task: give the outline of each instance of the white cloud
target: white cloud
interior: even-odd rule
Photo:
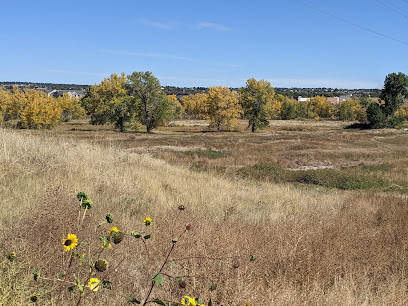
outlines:
[[[228,31],[232,30],[231,29],[225,26],[219,24],[207,22],[202,22],[198,24],[198,28],[201,29],[211,29],[222,32]]]
[[[170,30],[174,28],[174,24],[169,23],[165,23],[157,22],[145,19],[141,20],[139,20],[139,23],[147,26],[159,29],[168,30]]]

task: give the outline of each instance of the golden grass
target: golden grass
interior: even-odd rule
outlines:
[[[0,247],[5,253],[16,249],[17,257],[13,263],[1,263],[0,293],[12,291],[14,295],[0,294],[0,305],[20,305],[27,302],[37,283],[30,281],[32,268],[41,266],[50,277],[63,272],[68,257],[61,246],[61,240],[69,232],[77,231],[83,235],[79,239],[94,240],[109,227],[94,230],[108,212],[115,216],[115,225],[127,232],[139,228],[146,215],[154,218],[153,237],[149,242],[154,267],[160,263],[171,245],[171,239],[190,222],[194,228],[180,241],[172,258],[179,259],[196,255],[224,259],[220,268],[217,260],[202,259],[177,261],[177,268],[166,267],[166,272],[196,277],[185,277],[188,286],[184,289],[166,286],[155,289],[155,295],[178,302],[183,294],[221,301],[225,305],[241,305],[248,301],[253,305],[403,305],[408,303],[407,288],[408,204],[406,196],[365,192],[328,190],[320,188],[300,188],[287,184],[277,185],[264,182],[247,181],[233,177],[194,172],[182,165],[190,163],[178,157],[179,152],[167,151],[176,166],[146,154],[134,153],[130,148],[154,145],[199,146],[206,148],[213,139],[213,149],[229,151],[233,155],[224,158],[224,165],[242,165],[259,162],[270,151],[271,159],[281,160],[277,150],[297,144],[298,130],[268,130],[255,137],[244,132],[213,134],[203,133],[198,141],[193,130],[188,135],[166,128],[152,135],[138,134],[121,134],[101,129],[93,131],[63,131],[67,126],[50,132],[0,131],[0,186],[2,193],[0,204]],[[124,295],[130,294],[141,299],[145,297],[153,270],[147,269],[142,245],[128,237],[124,242],[103,255],[114,267],[119,258],[124,261],[109,277],[114,284],[114,291],[91,296],[86,304],[124,305]],[[350,148],[360,143],[360,154],[374,154],[380,163],[387,159],[391,164],[399,160],[406,168],[406,158],[402,155],[400,143],[406,140],[398,131],[387,136],[373,132],[340,132],[334,135],[331,124],[306,128],[318,129],[317,135],[300,134],[309,139],[310,150],[317,150],[320,144],[328,143],[335,160],[341,161],[345,154],[336,156],[336,141],[343,139],[337,146]],[[95,204],[86,217],[84,229],[77,229],[78,211],[75,195],[80,191],[86,191]],[[44,281],[41,286],[53,296],[42,298],[42,304],[54,304],[57,287]],[[371,142],[380,152],[391,147],[390,159],[376,153],[365,153],[363,147]],[[252,152],[265,146],[259,155],[251,156]],[[210,291],[211,282],[217,282],[217,290]],[[176,210],[179,204],[187,208],[183,213]],[[66,295],[66,304],[71,305],[75,301]],[[239,157],[245,152],[251,162],[243,161],[245,156]],[[250,254],[257,256],[254,262],[249,261]],[[99,241],[91,250],[99,250]],[[74,270],[80,275],[81,271],[77,265]],[[378,144],[388,142],[384,148]],[[240,267],[233,267],[237,261]]]

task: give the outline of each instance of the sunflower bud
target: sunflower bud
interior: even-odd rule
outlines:
[[[83,201],[88,199],[88,195],[84,192],[80,192],[77,194],[77,198],[79,201]]]
[[[98,259],[95,263],[94,265],[95,269],[99,272],[103,272],[107,270],[109,265],[107,261],[104,259]]]
[[[16,257],[16,253],[14,252],[9,252],[7,258],[10,262],[13,262],[15,257]]]
[[[113,221],[113,215],[109,213],[110,214],[106,215],[106,219],[107,223],[112,223]]]
[[[81,208],[88,209],[92,208],[93,204],[94,203],[90,200],[83,200],[81,206],[83,207]]]

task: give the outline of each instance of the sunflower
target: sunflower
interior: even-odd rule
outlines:
[[[91,278],[88,284],[89,289],[95,292],[98,291],[99,287],[100,280],[97,278]]]
[[[113,232],[119,232],[118,228],[116,227],[111,227],[109,231],[108,232],[110,236],[112,233]]]
[[[181,305],[190,306],[197,306],[196,303],[195,299],[188,296],[184,296],[181,301]]]
[[[33,294],[31,294],[30,301],[34,303],[38,301],[39,299],[39,297],[37,295]]]
[[[143,222],[145,226],[150,226],[152,223],[152,219],[150,217],[146,217]]]
[[[108,245],[106,247],[107,248],[109,249],[113,247],[112,246],[110,242],[108,242]],[[105,243],[103,240],[101,246],[102,248],[106,248],[105,247]]]
[[[62,243],[65,249],[65,251],[68,251],[75,248],[76,245],[77,247],[78,241],[77,236],[74,234],[68,234],[68,238],[62,240]]]

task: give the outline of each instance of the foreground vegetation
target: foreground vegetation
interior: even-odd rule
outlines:
[[[105,218],[107,211],[115,217],[113,225],[128,233],[139,227],[147,215],[153,219],[149,249],[153,256],[150,264],[138,256],[145,248],[134,239],[125,239],[120,245],[104,250],[103,256],[112,268],[100,276],[112,281],[112,290],[92,291],[82,303],[92,305],[102,303],[114,305],[125,304],[125,296],[146,297],[154,271],[145,267],[160,266],[172,245],[171,241],[190,222],[192,226],[191,231],[179,241],[171,259],[203,257],[167,265],[165,274],[186,276],[184,286],[166,284],[154,287],[153,296],[178,303],[184,295],[220,302],[224,305],[250,305],[327,304],[358,305],[407,304],[408,206],[406,195],[408,160],[406,153],[408,138],[406,132],[398,130],[344,130],[348,123],[303,121],[273,121],[268,128],[254,135],[248,131],[246,122],[240,122],[235,132],[211,133],[204,121],[178,121],[151,134],[139,133],[116,133],[113,126],[91,126],[84,120],[63,123],[50,131],[0,130],[1,145],[0,156],[2,198],[0,204],[0,247],[3,251],[0,273],[0,304],[21,305],[29,303],[31,294],[39,295],[41,305],[56,304],[60,281],[34,281],[32,272],[35,267],[52,279],[66,268],[69,259],[60,242],[76,230],[81,241],[95,241],[100,236],[94,230]],[[86,215],[82,230],[78,231],[77,192],[85,190],[95,204]],[[70,294],[64,289],[62,303],[70,306],[78,300],[78,292]],[[79,278],[83,267],[76,261],[72,270]],[[13,263],[6,259],[10,251],[16,254]],[[100,241],[91,248],[100,250]]]

